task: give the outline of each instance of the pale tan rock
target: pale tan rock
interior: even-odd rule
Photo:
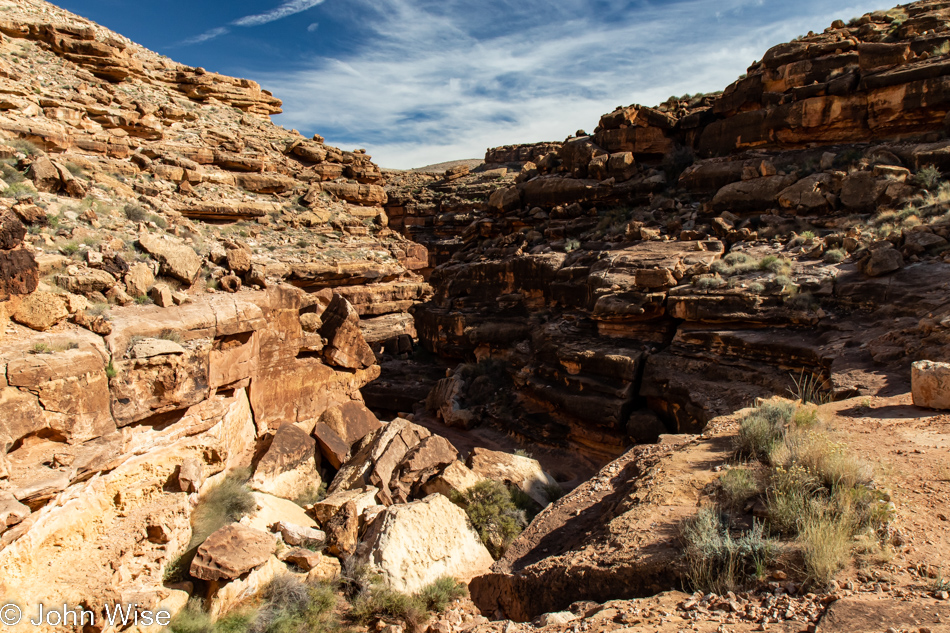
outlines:
[[[913,363],[911,377],[913,402],[917,406],[931,409],[950,410],[950,363],[938,362],[924,360]]]
[[[357,511],[360,515],[365,509],[377,503],[376,498],[378,488],[369,486],[361,489],[346,490],[334,493],[313,505],[311,512],[320,525],[326,524],[338,511],[344,504],[351,501],[355,503]]]
[[[168,275],[188,284],[192,284],[201,269],[201,259],[191,247],[154,235],[142,235],[138,241],[140,247],[160,262],[162,274]]]
[[[302,507],[289,500],[259,492],[252,492],[258,508],[252,513],[241,520],[241,524],[254,529],[266,532],[272,532],[275,526],[281,523],[296,525],[306,528],[315,528],[317,524],[305,511]]]
[[[158,356],[174,354],[186,354],[185,348],[173,341],[165,339],[149,338],[145,338],[135,343],[129,351],[129,355],[135,359],[148,359]]]
[[[190,566],[189,573],[196,578],[212,581],[234,579],[265,563],[276,550],[276,540],[269,534],[237,524],[230,524],[211,534],[202,544]]]
[[[248,573],[246,577],[231,581],[220,587],[210,600],[208,610],[211,617],[218,617],[226,613],[249,598],[258,594],[275,578],[289,573],[286,565],[275,556],[270,556],[264,564]],[[302,580],[306,576],[300,575]]]
[[[293,499],[306,492],[308,488],[318,488],[323,483],[318,468],[318,457],[315,440],[295,425],[285,424],[278,428],[270,446],[259,462],[254,474],[249,483],[256,490],[288,499]]]
[[[56,276],[56,281],[59,286],[71,293],[86,295],[95,292],[106,293],[116,282],[115,278],[109,273],[103,270],[83,268],[76,271],[71,274],[59,275]]]
[[[464,511],[442,495],[436,494],[408,504],[390,507],[370,526],[356,559],[380,574],[388,585],[399,591],[414,592],[442,576],[450,576],[464,581],[486,572],[494,561],[476,533]]]
[[[37,291],[24,298],[12,316],[14,320],[35,330],[46,331],[60,322],[68,318],[69,314],[65,300],[62,296],[42,291]]]
[[[538,461],[531,458],[480,448],[475,448],[469,458],[469,467],[476,475],[482,478],[491,479],[516,486],[529,495],[542,506],[546,506],[550,502],[544,487],[557,485],[556,480],[542,470]]]
[[[6,493],[0,497],[0,532],[19,523],[29,516],[31,511],[27,505],[20,503],[12,494]]]
[[[282,554],[280,557],[284,562],[295,565],[303,571],[308,572],[318,569],[323,569],[325,566],[323,559],[328,558],[319,552],[303,548],[294,548]]]
[[[309,527],[298,525],[284,521],[280,521],[272,526],[272,530],[280,533],[283,540],[286,544],[293,546],[322,546],[326,541],[326,533],[322,531]]]
[[[148,293],[153,302],[160,307],[170,307],[174,305],[171,288],[166,284],[160,283],[152,286]]]
[[[204,481],[204,467],[203,462],[195,458],[189,458],[183,462],[178,472],[178,478],[179,488],[182,492],[191,493],[199,492]]]
[[[451,499],[454,494],[462,494],[483,479],[473,472],[460,461],[455,461],[444,468],[440,474],[427,481],[423,486],[423,491],[427,494],[439,493]]]
[[[342,566],[339,560],[335,557],[323,555],[319,560],[318,564],[309,571],[307,577],[307,582],[316,582],[333,581],[341,575],[342,571]]]

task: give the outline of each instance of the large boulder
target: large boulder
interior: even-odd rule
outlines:
[[[329,364],[348,369],[363,369],[376,363],[375,355],[361,333],[359,314],[347,300],[339,295],[335,294],[322,315],[322,324],[318,333],[328,342],[323,351],[323,356]]]
[[[557,485],[556,480],[542,470],[538,461],[527,457],[479,448],[475,448],[469,458],[469,467],[478,477],[500,481],[507,484],[516,486],[531,497],[542,506],[546,506],[549,502],[549,495],[546,488]]]
[[[882,276],[896,271],[903,267],[904,263],[903,258],[900,252],[893,248],[879,248],[873,251],[864,266],[864,271],[868,276],[875,277]]]
[[[923,360],[912,363],[912,377],[911,375],[913,401],[916,406],[929,408],[946,410],[950,409],[950,363]]]
[[[100,293],[104,293],[114,286],[116,282],[115,278],[109,273],[103,270],[85,268],[85,269],[74,270],[70,273],[56,276],[56,281],[58,285],[71,293],[86,295],[96,292]]]
[[[39,280],[39,270],[38,265],[32,253],[25,249],[19,248],[12,250],[0,250],[0,301],[4,301],[11,295],[25,295],[31,293],[37,288]]]
[[[0,214],[0,250],[10,250],[16,248],[21,244],[26,233],[26,228],[16,215],[9,211],[2,211]]]
[[[427,494],[439,493],[450,498],[455,494],[461,494],[476,484],[482,479],[460,461],[455,461],[446,466],[438,475],[428,480],[423,486],[423,491]]]
[[[69,317],[66,300],[63,296],[43,291],[35,292],[24,298],[13,315],[14,320],[35,330],[45,331]]]
[[[154,235],[142,235],[138,241],[139,246],[157,260],[161,267],[161,273],[177,279],[187,284],[193,283],[200,271],[202,263],[201,259],[191,247]]]
[[[327,536],[326,544],[328,553],[332,554],[342,559],[348,558],[356,551],[359,533],[359,518],[360,514],[357,510],[356,504],[352,501],[348,501],[341,506],[329,521],[323,526]]]
[[[420,493],[424,484],[441,471],[443,467],[457,461],[459,454],[456,448],[444,437],[437,435],[431,435],[423,440],[407,454],[397,467],[395,474],[390,483],[391,493],[394,501],[398,503],[404,503]]]
[[[293,499],[306,492],[308,488],[319,488],[322,482],[318,469],[316,443],[314,439],[294,424],[285,424],[277,429],[270,447],[259,462],[250,483],[251,487],[262,492],[289,499]]]
[[[379,429],[382,425],[376,417],[362,402],[351,401],[341,405],[331,407],[325,411],[316,425],[313,434],[319,443],[322,454],[326,457],[333,467],[338,469],[349,459],[352,446],[369,434]]]
[[[212,581],[219,580],[231,580],[239,577],[268,561],[276,549],[276,540],[272,535],[237,524],[232,524],[219,529],[210,535],[199,547],[190,567],[190,574],[199,579]]]
[[[364,440],[365,444],[337,473],[329,488],[329,493],[371,485],[379,488],[378,499],[386,505],[392,502],[389,486],[394,474],[408,453],[431,434],[428,430],[401,418],[397,418]]]
[[[411,503],[389,507],[377,517],[368,530],[357,556],[358,563],[367,565],[382,576],[384,582],[398,591],[415,592],[444,575],[466,580],[486,572],[494,562],[463,510],[441,495],[436,494]]]

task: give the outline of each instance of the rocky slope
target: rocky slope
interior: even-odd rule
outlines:
[[[423,345],[444,357],[467,361],[494,359],[505,367],[494,383],[515,389],[515,415],[505,415],[511,402],[486,404],[461,375],[447,379],[429,408],[450,423],[471,424],[473,418],[499,422],[531,442],[577,447],[600,458],[619,454],[630,441],[651,441],[661,432],[696,432],[714,416],[731,412],[759,396],[785,392],[796,381],[814,382],[835,397],[893,392],[907,383],[906,361],[946,353],[949,188],[942,179],[950,103],[941,87],[947,81],[950,17],[942,2],[918,2],[886,12],[876,12],[775,47],[721,94],[674,98],[655,108],[634,105],[605,114],[591,134],[580,132],[563,142],[489,150],[484,167],[449,171],[442,177],[410,175],[390,181],[387,208],[395,228],[429,247],[433,298],[416,309],[416,325]]]

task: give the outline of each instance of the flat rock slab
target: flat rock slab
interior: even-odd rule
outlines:
[[[928,599],[929,604],[921,604],[917,602],[902,603],[891,598],[852,596],[834,602],[827,610],[819,623],[816,633],[877,633],[893,629],[904,631],[917,631],[928,630],[932,633],[950,633],[950,601],[940,602]]]
[[[231,524],[220,529],[210,535],[199,548],[190,568],[191,575],[202,580],[232,580],[265,563],[276,550],[276,539],[269,534],[236,524]]]
[[[161,339],[148,338],[136,342],[132,347],[130,355],[136,359],[144,359],[151,358],[156,356],[172,354],[184,354],[186,350],[179,344],[169,340]]]

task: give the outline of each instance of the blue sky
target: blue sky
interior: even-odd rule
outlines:
[[[383,167],[406,168],[455,159],[482,157],[486,148],[504,144],[562,139],[578,129],[592,130],[601,114],[630,103],[653,105],[674,94],[709,92],[724,88],[773,45],[869,11],[890,8],[890,3],[868,0],[228,0],[66,0],[58,3],[181,63],[256,80],[284,101],[284,114],[274,117],[275,122],[309,135],[317,132],[344,149],[366,148]]]

